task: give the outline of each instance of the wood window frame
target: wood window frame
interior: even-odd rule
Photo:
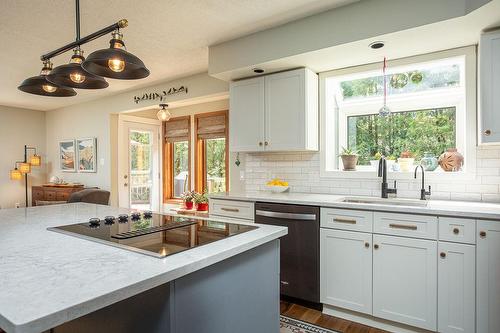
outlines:
[[[173,143],[167,142],[164,135],[163,140],[163,172],[164,176],[163,187],[163,203],[178,203],[182,202],[182,198],[176,198],[172,195],[174,195],[173,158]],[[192,138],[191,135],[191,116],[182,116],[180,117],[171,118],[171,120],[179,120],[188,119],[188,178],[189,190],[191,187],[191,145]],[[166,126],[167,122],[163,122],[162,126],[163,128],[163,133],[166,133]]]
[[[198,120],[201,118],[223,115],[225,116],[225,137],[226,141],[225,152],[225,161],[226,175],[225,179],[226,187],[226,191],[229,191],[229,118],[229,114],[228,110],[221,110],[223,111],[218,111],[198,114],[194,115],[194,124],[195,156],[195,191],[202,193],[206,187],[207,180],[206,151],[205,140],[198,138]]]

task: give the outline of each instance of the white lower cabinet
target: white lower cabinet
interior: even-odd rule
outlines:
[[[437,329],[437,242],[435,241],[406,238],[393,236],[373,235],[373,316],[433,331]]]
[[[461,244],[446,242],[440,242],[438,246],[438,331],[442,333],[474,332],[475,326],[475,246],[471,245]]]
[[[372,239],[372,234],[356,232],[335,230],[322,228],[320,236],[321,251],[320,260],[320,272],[321,298],[321,302],[327,304],[363,313],[372,314],[372,251],[371,247]]]
[[[500,221],[485,221],[477,220],[477,241],[476,239],[477,249],[477,333],[496,333],[500,332]]]

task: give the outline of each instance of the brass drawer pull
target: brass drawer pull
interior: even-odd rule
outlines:
[[[453,231],[454,234],[459,234],[459,228],[454,228]]]
[[[389,224],[389,227],[396,229],[416,230],[417,230],[417,226],[412,225],[394,224]]]
[[[480,235],[481,238],[485,238],[486,236],[486,232],[484,231],[480,231],[479,235]]]
[[[492,131],[488,129],[484,131],[484,135],[486,136],[490,136],[492,132],[490,132]]]
[[[369,248],[370,246],[371,245],[367,242],[365,242],[365,248]]]
[[[240,211],[239,209],[235,208],[227,208],[221,207],[223,208],[219,208],[223,211],[232,212],[236,212],[236,213]]]
[[[356,224],[357,222],[356,220],[346,219],[338,218],[334,218],[333,220],[334,222],[343,223],[352,224]]]
[[[446,259],[446,253],[445,252],[441,252],[440,255],[440,257],[444,259],[445,257]]]
[[[379,245],[377,244],[375,244],[374,247],[374,249],[379,249]]]

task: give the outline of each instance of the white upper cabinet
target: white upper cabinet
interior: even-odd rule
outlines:
[[[264,149],[264,134],[265,100],[264,77],[257,78],[234,82],[230,86],[230,104],[229,127],[229,136],[230,138],[229,147],[231,151],[260,151]]]
[[[477,333],[495,333],[500,332],[500,221],[485,221],[477,220],[477,282],[476,286],[477,290]]]
[[[380,235],[373,235],[373,316],[429,330],[436,331],[437,325],[437,260],[436,255],[438,242],[434,241],[399,237]]]
[[[500,143],[500,30],[482,34],[480,42],[480,59],[479,63],[480,69],[480,113],[481,123],[480,142],[485,143]]]
[[[299,69],[240,81],[232,82],[230,88],[230,150],[235,152],[254,151],[295,151],[318,150],[318,79],[316,74],[307,68]]]

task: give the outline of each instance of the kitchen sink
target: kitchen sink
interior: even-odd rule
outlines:
[[[355,197],[347,197],[343,199],[342,198],[341,202],[350,203],[370,204],[377,205],[400,206],[427,207],[428,201],[423,200],[401,199],[387,199],[377,198]]]

